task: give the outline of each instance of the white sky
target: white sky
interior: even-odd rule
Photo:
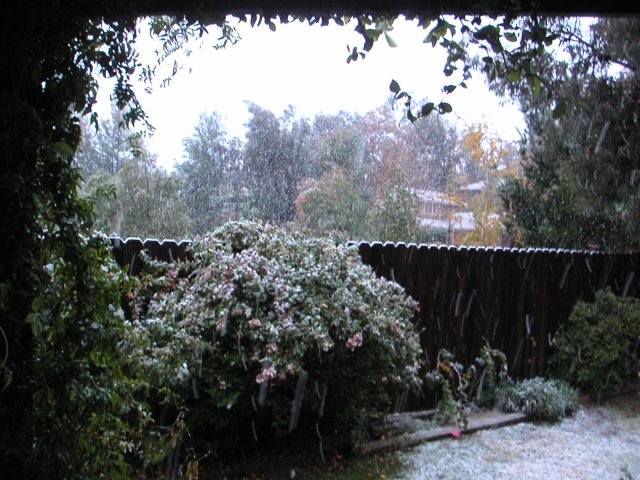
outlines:
[[[333,25],[326,27],[297,23],[278,25],[276,32],[272,32],[264,25],[252,29],[247,23],[239,24],[241,41],[222,50],[215,50],[211,47],[219,33],[213,29],[201,48],[195,49],[169,87],[155,87],[151,95],[146,94],[142,85],[134,89],[157,132],[148,142],[150,150],[158,155],[158,162],[167,169],[183,158],[182,140],[191,135],[201,113],[218,112],[232,135],[244,138],[244,125],[249,118],[246,101],[251,101],[280,115],[289,104],[294,105],[299,116],[311,118],[318,113],[336,113],[341,110],[364,113],[390,100],[389,82],[394,79],[418,100],[426,98],[437,103],[444,99],[453,106],[454,112],[447,117],[467,124],[484,121],[505,140],[517,140],[524,124],[521,114],[514,105],[501,106],[499,99],[489,92],[480,73],[475,74],[467,90],[459,88],[445,99],[441,89],[443,85],[453,82],[442,74],[445,54],[442,48],[422,43],[426,33],[414,23],[397,19],[391,36],[399,46],[391,49],[382,37],[363,60],[346,64],[347,45],[362,47],[362,38],[353,29],[352,25],[341,27]],[[106,117],[109,111],[109,82],[102,81],[97,112]],[[147,39],[145,30],[138,46],[142,58],[150,63],[155,45]]]

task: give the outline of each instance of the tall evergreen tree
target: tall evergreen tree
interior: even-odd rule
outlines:
[[[243,156],[243,171],[247,184],[253,208],[263,221],[281,224],[293,220],[295,208],[294,204],[302,178],[308,177],[306,167],[306,144],[310,131],[307,120],[296,120],[292,109],[280,120],[273,113],[254,104],[250,104],[249,111],[252,116],[247,125],[248,131]]]
[[[185,160],[177,166],[177,170],[184,180],[183,193],[189,216],[192,220],[194,232],[200,234],[210,231],[227,221],[241,217],[246,213],[243,189],[240,183],[241,153],[239,140],[228,138],[218,115],[214,113],[210,115],[202,114],[199,119],[192,135],[184,140]]]

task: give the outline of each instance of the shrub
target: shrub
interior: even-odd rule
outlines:
[[[573,413],[577,409],[578,403],[577,391],[564,381],[558,380],[548,380],[538,377],[515,383],[511,382],[505,382],[497,389],[496,407],[506,412],[522,412],[536,419],[552,421],[557,421]]]
[[[640,343],[640,299],[618,297],[609,291],[597,291],[594,303],[578,302],[566,323],[559,328],[553,342],[554,350],[549,362],[549,376],[565,380],[596,400],[600,400],[604,395],[620,388],[624,380],[636,375],[640,366],[637,347]]]
[[[328,240],[307,238],[277,228],[254,223],[230,223],[192,244],[192,259],[182,263],[147,262],[136,293],[134,318],[122,347],[130,357],[130,367],[149,379],[161,401],[171,401],[177,408],[186,412],[186,423],[191,434],[208,440],[207,448],[223,449],[257,436],[263,423],[273,430],[294,431],[300,412],[333,429],[348,431],[367,426],[370,415],[388,409],[394,394],[419,385],[417,370],[420,349],[410,321],[417,304],[397,285],[375,276],[371,269],[362,263],[355,247],[337,246]]]

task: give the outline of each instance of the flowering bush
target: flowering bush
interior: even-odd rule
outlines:
[[[266,415],[270,429],[294,431],[303,418],[313,418],[311,425],[346,431],[365,425],[372,414],[387,410],[395,393],[420,385],[417,372],[420,349],[410,321],[417,305],[398,285],[377,277],[362,263],[355,247],[338,246],[328,240],[307,238],[274,227],[253,223],[230,223],[192,244],[192,260],[170,264],[148,261],[135,294],[133,319],[122,346],[130,357],[130,367],[150,380],[162,400],[170,400],[180,409],[188,409],[187,424],[191,433],[219,441],[216,447],[258,436]]]

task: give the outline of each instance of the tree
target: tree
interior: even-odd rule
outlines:
[[[340,167],[336,167],[325,173],[319,180],[313,179],[306,179],[296,200],[296,222],[313,235],[323,236],[333,232],[337,232],[345,235],[352,240],[364,239],[366,229],[366,216],[370,203],[358,190],[354,173]]]
[[[353,171],[361,170],[363,165],[363,156],[364,152],[362,136],[354,127],[346,129],[335,130],[321,136],[315,136],[313,146],[308,150],[309,160],[313,170],[310,173],[314,176],[319,176],[337,167]]]
[[[375,185],[376,196],[385,191],[388,181],[394,177],[390,173],[394,168],[402,171],[406,180],[411,188],[419,190],[433,190],[444,192],[448,190],[456,169],[461,164],[461,157],[457,147],[459,141],[456,128],[449,124],[442,116],[432,116],[421,119],[412,124],[405,119],[399,120],[388,104],[362,116],[359,122],[359,126],[365,139],[365,149]]]
[[[93,466],[108,475],[116,461],[95,450],[92,454],[81,448],[87,445],[88,433],[74,428],[93,416],[96,429],[107,415],[123,413],[119,409],[98,402],[89,407],[96,398],[89,382],[102,381],[102,375],[91,380],[86,374],[90,368],[118,378],[109,355],[101,353],[116,347],[111,334],[119,328],[108,315],[107,288],[91,288],[103,280],[98,260],[107,254],[98,241],[86,241],[91,218],[91,206],[76,195],[80,176],[71,159],[80,139],[79,115],[89,110],[95,98],[96,81],[92,76],[97,70],[120,79],[115,88],[118,97],[126,104],[126,80],[135,67],[135,58],[131,53],[135,21],[92,21],[69,14],[65,8],[52,9],[51,4],[34,0],[4,6],[0,34],[3,47],[0,63],[3,71],[12,73],[0,79],[2,149],[0,165],[1,202],[0,250],[7,253],[0,264],[0,304],[2,337],[7,339],[8,356],[2,363],[2,383],[0,409],[0,459],[5,475],[15,478],[43,477],[49,475],[70,476],[81,473],[75,468],[87,460],[86,475]],[[60,409],[72,408],[69,395],[78,393],[74,386],[87,386],[85,409],[74,412],[78,417],[52,415],[52,405]],[[31,324],[25,321],[38,304],[43,312],[56,312],[47,322],[45,316],[31,316]],[[43,326],[48,327],[52,321],[58,322],[51,336],[37,336]],[[90,330],[84,321],[92,317],[106,330]],[[115,402],[119,398],[108,383],[102,383],[103,392],[112,393]],[[49,271],[52,265],[59,265],[54,282]],[[95,356],[89,360],[91,348]],[[120,381],[127,382],[121,372]]]
[[[81,133],[81,142],[74,158],[84,177],[88,177],[100,171],[113,175],[117,174],[127,160],[132,159],[140,147],[141,140],[139,135],[124,125],[124,112],[118,109],[116,105],[112,104],[110,119],[105,119],[93,126],[85,116],[80,119]]]
[[[442,118],[434,115],[421,119],[415,123],[415,130],[409,138],[412,148],[420,159],[418,164],[424,169],[422,176],[424,184],[427,188],[441,192],[451,192],[456,168],[461,164],[461,157],[457,147],[459,141],[457,131]]]
[[[227,221],[240,218],[247,214],[245,189],[241,182],[240,175],[242,166],[239,140],[233,139],[229,140],[217,114],[207,115],[201,114],[192,136],[184,140],[185,160],[177,166],[177,170],[184,180],[183,193],[189,216],[192,220],[194,233],[201,234],[210,231]]]
[[[418,200],[415,194],[410,191],[406,184],[401,171],[394,169],[391,173],[391,179],[382,199],[374,204],[368,213],[368,239],[373,241],[408,242],[420,243],[424,237],[420,232],[417,224]]]
[[[527,115],[528,129],[523,180],[512,180],[505,185],[502,196],[509,215],[509,225],[513,236],[526,245],[616,249],[638,246],[640,203],[636,177],[640,167],[638,124],[640,89],[638,82],[638,59],[633,45],[640,45],[640,21],[608,20],[597,23],[592,30],[588,45],[599,45],[600,57],[587,57],[587,50],[576,50],[577,65],[583,66],[579,69],[545,59],[562,95],[568,100],[565,114],[561,116],[540,98],[527,94],[521,87],[517,91]],[[616,51],[620,44],[616,36],[622,29],[626,32],[626,52]],[[616,64],[625,67],[618,75],[606,68],[616,58]]]
[[[156,166],[154,157],[143,151],[140,155],[126,161],[118,173],[112,176],[100,171],[88,179],[84,195],[96,198],[95,221],[95,228],[109,234],[115,234],[125,238],[131,236],[146,238],[171,239],[183,239],[191,229],[186,206],[181,196],[183,181],[177,174],[170,174]],[[107,194],[101,195],[101,191]]]
[[[295,112],[291,109],[280,120],[271,112],[251,103],[248,111],[253,115],[247,124],[248,130],[246,142],[243,152],[243,173],[246,179],[252,207],[263,221],[278,224],[282,224],[292,220],[294,216],[294,201],[298,194],[298,187],[303,178],[307,178],[306,151],[306,144],[309,134],[309,127],[306,120],[295,120],[294,116]]]
[[[500,199],[499,192],[505,182],[511,179],[519,178],[520,173],[518,153],[514,144],[502,140],[494,134],[489,133],[487,124],[474,124],[467,128],[462,135],[460,146],[460,150],[464,157],[463,167],[461,173],[461,188],[460,193],[461,199],[465,201],[473,217],[474,230],[463,236],[462,243],[466,245],[501,245],[505,238],[503,229],[504,207]]]

